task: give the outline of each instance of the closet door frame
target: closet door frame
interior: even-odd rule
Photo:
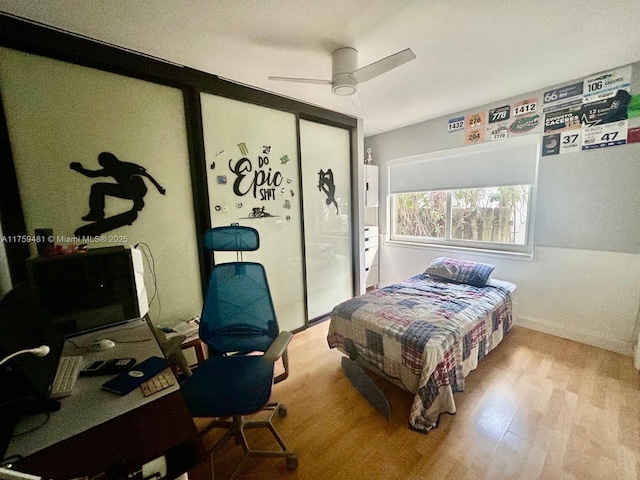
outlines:
[[[360,291],[359,269],[359,243],[358,234],[362,207],[360,197],[359,178],[363,171],[359,159],[363,150],[362,123],[356,118],[225,80],[213,75],[119,47],[0,13],[0,46],[58,60],[180,89],[183,93],[189,154],[193,202],[198,243],[201,281],[204,290],[212,263],[210,256],[205,254],[202,244],[202,235],[210,226],[210,217],[200,99],[201,91],[295,114],[297,120],[298,164],[301,168],[299,119],[303,119],[347,129],[350,133],[351,153],[351,186],[353,210],[351,215],[354,294]],[[4,235],[27,235],[16,176],[4,108],[0,96],[0,218]],[[5,244],[12,283],[16,284],[27,279],[25,260],[30,256],[28,244]],[[304,222],[302,222],[302,238],[304,240]]]

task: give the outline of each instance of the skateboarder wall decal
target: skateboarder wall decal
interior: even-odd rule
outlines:
[[[95,182],[91,187],[89,202],[90,212],[81,219],[92,222],[76,229],[75,235],[79,237],[97,236],[125,225],[131,225],[137,218],[139,211],[143,209],[145,204],[143,199],[147,192],[147,187],[144,180],[145,177],[154,185],[160,194],[165,195],[166,191],[143,167],[136,164],[122,161],[110,152],[103,152],[98,155],[98,162],[102,168],[97,170],[91,170],[84,168],[80,162],[71,162],[70,168],[89,178],[106,177],[112,177],[116,183],[106,182]],[[106,218],[104,211],[106,196],[110,196],[134,201],[131,210]]]
[[[318,189],[326,194],[327,198],[325,202],[327,206],[333,204],[336,209],[336,215],[339,215],[339,209],[338,204],[335,198],[335,194],[336,188],[334,181],[333,173],[331,169],[324,171],[321,169],[318,174],[319,178]]]

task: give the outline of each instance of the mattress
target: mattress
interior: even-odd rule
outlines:
[[[510,330],[512,323],[512,305],[511,294],[517,286],[508,282],[492,279],[483,287],[446,281],[421,273],[406,280],[359,296],[337,305],[332,311],[328,337],[329,347],[339,349],[351,357],[363,362],[415,395],[409,418],[410,428],[425,432],[437,426],[440,414],[456,412],[453,394],[464,390],[466,377],[490,351],[496,347]]]

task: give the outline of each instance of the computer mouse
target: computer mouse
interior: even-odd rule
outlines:
[[[100,339],[102,340],[98,340],[94,341],[91,345],[92,350],[100,351],[107,350],[114,347],[115,343],[111,340],[107,339]]]

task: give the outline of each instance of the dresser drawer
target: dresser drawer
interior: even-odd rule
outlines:
[[[374,285],[378,284],[379,276],[379,271],[377,266],[373,266],[375,267],[367,268],[365,270],[365,287],[370,287]]]
[[[367,268],[378,265],[378,247],[369,247],[365,248],[365,267]]]
[[[378,237],[376,234],[375,236],[371,236],[369,237],[365,236],[364,241],[364,245],[365,249],[371,247],[377,247],[378,245]]]

